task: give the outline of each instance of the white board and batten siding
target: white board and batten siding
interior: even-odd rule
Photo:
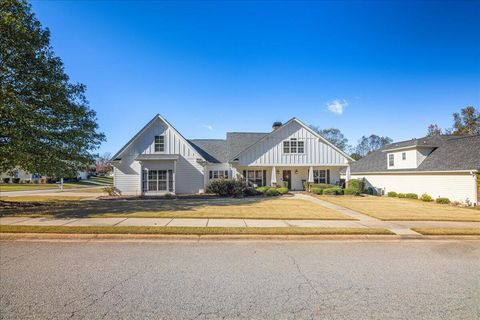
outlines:
[[[281,128],[276,132],[245,151],[238,157],[238,165],[243,166],[278,166],[282,165],[297,166],[334,166],[338,165],[343,166],[348,163],[348,159],[340,152],[322,140],[297,122],[294,121],[289,124]],[[295,138],[299,141],[304,141],[305,152],[302,154],[283,154],[283,141],[291,138]]]
[[[383,189],[386,194],[391,191],[399,193],[417,193],[420,197],[423,193],[427,193],[435,199],[441,197],[446,197],[453,201],[466,202],[466,198],[471,202],[475,202],[477,198],[476,183],[476,177],[468,173],[446,173],[439,174],[416,173],[410,174],[352,174],[351,179],[365,179],[367,186],[371,186]]]
[[[114,163],[114,179],[115,187],[120,190],[122,194],[133,195],[137,195],[141,194],[141,178],[142,164],[134,159],[139,155],[144,154],[171,154],[180,155],[175,165],[176,169],[175,186],[177,193],[198,193],[203,191],[204,185],[203,167],[197,161],[200,156],[177,131],[159,118],[157,118],[154,123],[147,128],[121,154],[121,163]],[[165,139],[165,151],[161,153],[155,152],[154,145],[155,136],[164,135]],[[145,166],[152,166],[155,161],[145,161]],[[167,167],[171,167],[173,161],[160,161],[158,162],[169,162]]]

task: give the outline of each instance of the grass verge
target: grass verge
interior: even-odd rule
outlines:
[[[116,226],[112,227],[80,227],[58,226],[22,226],[0,225],[0,233],[45,233],[68,234],[141,234],[194,235],[394,235],[389,230],[381,228],[302,228],[298,227],[286,228],[261,228],[233,227],[120,227]]]
[[[423,235],[480,235],[480,228],[414,228],[411,230],[413,230]]]

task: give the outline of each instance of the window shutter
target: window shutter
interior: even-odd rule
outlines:
[[[243,177],[246,182],[247,179],[247,175],[246,170],[243,170]]]
[[[209,173],[209,179],[212,179],[213,177],[213,171],[210,170]]]
[[[330,184],[330,171],[331,170],[327,169],[327,184]]]
[[[225,170],[224,175],[225,179],[229,179],[229,174],[228,170]]]
[[[263,178],[263,182],[262,180],[263,183],[263,186],[266,186],[266,170],[263,170],[263,176],[262,174]]]

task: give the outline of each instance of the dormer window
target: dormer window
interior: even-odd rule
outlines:
[[[165,138],[162,134],[161,136],[155,136],[154,147],[155,152],[164,152],[165,150]]]
[[[291,138],[291,139],[283,141],[283,153],[286,154],[291,154],[304,153],[305,151],[304,145],[304,141],[298,140],[296,139],[298,138]]]
[[[389,165],[390,167],[394,166],[394,154],[389,154],[388,157]]]
[[[402,155],[402,160],[406,160],[406,152],[403,152]]]

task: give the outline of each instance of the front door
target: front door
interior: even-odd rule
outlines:
[[[289,184],[285,187],[288,187],[289,191],[291,188],[291,170],[283,170],[283,179],[284,185],[283,185],[284,187],[286,182],[287,183]]]

